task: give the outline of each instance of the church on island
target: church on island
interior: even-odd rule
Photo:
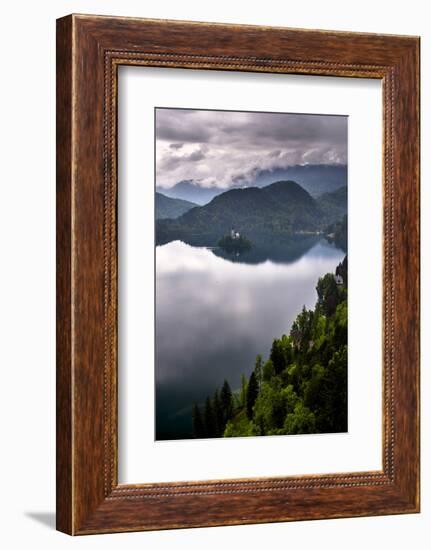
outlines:
[[[235,230],[236,229],[232,228],[230,233],[231,239],[235,240],[240,238],[240,233],[235,231]]]

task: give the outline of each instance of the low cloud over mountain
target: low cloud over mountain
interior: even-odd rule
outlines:
[[[179,182],[191,180],[206,188],[217,187],[224,189],[234,186],[240,186],[254,181],[258,173],[266,170],[270,171],[298,165],[320,164],[343,165],[347,164],[347,117],[340,116],[244,112],[213,111],[157,108],[156,113],[156,180],[159,188],[169,189]]]

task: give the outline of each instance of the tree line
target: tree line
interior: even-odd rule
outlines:
[[[340,221],[334,223],[327,227],[325,231],[327,235],[327,239],[335,243],[340,248],[345,251],[347,250],[347,242],[348,226],[347,215],[344,215]]]
[[[343,432],[347,430],[347,257],[336,268],[335,274],[329,273],[319,279],[316,286],[317,300],[314,309],[308,310],[304,307],[293,323],[289,334],[273,340],[269,357],[265,362],[259,354],[256,358],[254,367],[249,377],[243,375],[240,389],[234,392],[226,380],[203,405],[193,404],[193,436],[198,438]]]
[[[156,219],[156,244],[161,245],[174,240],[181,240],[187,243],[208,246],[216,246],[222,234],[230,227],[238,227],[255,245],[272,237],[285,238],[302,231],[311,232],[324,231],[327,226],[337,221],[347,210],[347,187],[314,199],[307,191],[294,181],[277,181],[261,188],[257,187],[232,188],[218,195],[205,205],[192,208],[175,219]]]

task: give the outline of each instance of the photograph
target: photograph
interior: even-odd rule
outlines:
[[[431,150],[431,28],[428,2],[373,1],[235,2],[107,0],[58,0],[54,2],[6,2],[2,5],[3,79],[0,92],[2,143],[0,313],[1,329],[1,539],[4,550],[144,550],[254,550],[282,546],[304,550],[370,550],[381,545],[390,550],[430,549],[431,487],[431,337],[431,166],[425,154]]]
[[[155,441],[169,440],[341,433],[348,429],[348,116],[336,114],[271,112],[155,107]]]

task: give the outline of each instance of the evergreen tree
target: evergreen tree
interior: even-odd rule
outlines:
[[[270,360],[271,360],[276,374],[280,373],[284,370],[285,366],[285,360],[283,350],[283,348],[279,339],[274,339],[271,349],[270,356]]]
[[[228,382],[225,379],[220,394],[220,398],[223,414],[225,424],[232,417],[233,409],[233,405],[232,392]]]
[[[337,285],[335,279],[334,275],[331,273],[327,273],[323,278],[319,278],[318,283],[316,289],[318,296],[318,305],[321,309],[324,315],[328,317],[334,314],[337,306],[341,301]]]
[[[225,424],[223,416],[223,412],[219,395],[219,391],[216,389],[213,399],[213,403],[215,422],[215,433],[218,438],[223,435]]]
[[[345,256],[342,262],[337,266],[336,271],[335,270],[336,275],[340,275],[343,279],[343,284],[347,289],[348,283],[348,273],[347,256]]]
[[[256,378],[258,389],[259,392],[260,390],[263,379],[263,364],[262,357],[259,353],[256,357],[255,365],[254,370]]]
[[[239,395],[233,395],[229,383],[225,380],[221,389],[215,392],[212,400],[208,397],[203,414],[196,405],[193,410],[193,426],[195,437],[200,433],[202,426],[206,437],[226,436],[224,437],[313,433],[334,433],[347,431],[347,336],[348,320],[347,297],[347,257],[336,267],[336,274],[343,276],[343,283],[338,285],[332,272],[319,279],[317,286],[318,299],[314,311],[303,308],[292,325],[290,336],[283,335],[273,341],[269,358],[264,364],[260,355],[256,357],[255,366],[248,380],[243,375]]]
[[[297,317],[292,326],[290,334],[291,338],[296,346],[302,352],[308,351],[312,337],[312,333],[314,322],[314,312],[310,310],[306,310],[305,305],[301,312]],[[290,351],[291,351],[289,347],[289,360],[292,359]],[[286,339],[286,344],[289,342]],[[286,348],[285,355],[287,350]]]
[[[294,412],[287,414],[284,425],[284,429],[286,433],[293,434],[301,434],[316,433],[316,428],[315,417],[313,413],[300,401],[299,401],[295,407]]]
[[[263,381],[270,381],[273,376],[275,376],[275,370],[272,361],[269,359],[263,366],[262,373],[262,377]]]
[[[240,403],[241,407],[245,407],[246,405],[247,392],[248,382],[246,376],[243,374],[241,374],[241,382],[240,399]]]
[[[251,420],[253,417],[253,408],[257,398],[258,394],[258,386],[254,370],[251,375],[248,383],[246,399],[246,410],[248,419]]]

